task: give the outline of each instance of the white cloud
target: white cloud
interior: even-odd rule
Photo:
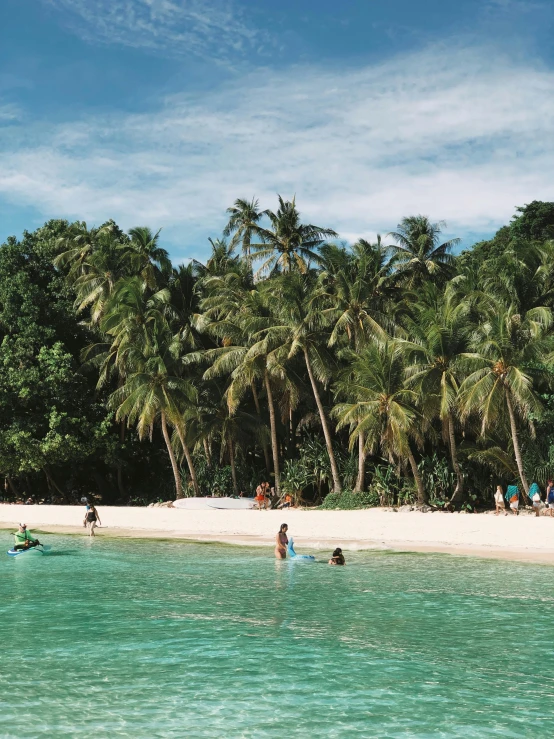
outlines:
[[[169,97],[158,112],[90,118],[60,125],[23,128],[17,150],[6,147],[0,177],[0,193],[15,203],[37,206],[47,217],[64,216],[98,222],[113,216],[125,227],[142,223],[164,228],[164,235],[175,244],[175,257],[199,256],[196,245],[217,234],[225,222],[225,209],[237,197],[259,196],[265,208],[275,206],[275,193],[295,195],[304,217],[317,224],[332,227],[348,238],[393,228],[402,216],[418,212],[448,221],[449,231],[459,234],[492,230],[510,219],[515,206],[536,199],[554,199],[551,174],[554,166],[554,71],[493,56],[489,50],[436,48],[375,66],[339,71],[299,66],[282,73],[258,72],[216,92]]]
[[[267,42],[267,38],[249,22],[245,12],[230,0],[42,0],[47,4],[62,12],[62,18],[65,23],[87,41],[112,43],[159,52],[169,56],[197,56],[223,62],[228,62]]]

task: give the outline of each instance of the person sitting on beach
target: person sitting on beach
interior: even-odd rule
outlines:
[[[288,508],[292,507],[292,497],[290,494],[286,494],[283,501],[280,505],[279,507],[282,509]]]
[[[336,548],[334,551],[332,556],[329,561],[329,565],[340,566],[345,566],[345,559],[341,548]]]
[[[288,542],[288,538],[286,534],[288,528],[288,524],[282,524],[279,531],[276,536],[275,558],[280,559],[286,559],[286,555]]]
[[[13,549],[15,550],[28,549],[40,545],[39,540],[34,538],[27,530],[26,524],[20,522],[18,531],[14,533],[14,539],[15,541]]]
[[[99,515],[94,505],[91,504],[86,514],[85,519],[86,525],[90,527],[89,536],[95,536],[94,530],[97,525],[101,525]]]
[[[495,515],[498,515],[503,512],[506,517],[509,514],[506,512],[505,505],[504,496],[502,488],[500,485],[498,485],[495,492],[494,497],[496,508]]]

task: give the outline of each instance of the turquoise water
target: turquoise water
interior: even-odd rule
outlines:
[[[179,543],[48,536],[42,538],[55,547],[50,554],[21,561],[0,557],[0,737],[11,737],[145,737],[363,737],[390,738],[551,737],[554,731],[554,568],[434,555],[375,553],[349,554],[346,568],[273,561],[270,550]],[[2,532],[0,542],[4,552],[11,540]]]

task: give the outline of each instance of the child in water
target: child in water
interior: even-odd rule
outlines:
[[[341,548],[336,548],[334,551],[332,556],[328,563],[331,565],[341,565],[339,566],[345,565],[345,559]]]

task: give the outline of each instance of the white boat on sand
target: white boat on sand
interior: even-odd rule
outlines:
[[[207,497],[191,497],[179,499],[173,502],[173,507],[182,509],[193,510],[219,509],[232,510],[245,510],[254,508],[255,504],[254,498]]]

